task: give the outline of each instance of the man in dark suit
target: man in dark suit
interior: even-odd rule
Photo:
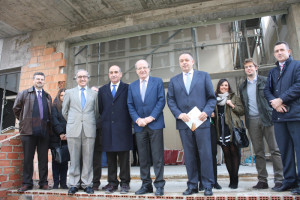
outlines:
[[[165,105],[165,94],[162,79],[149,76],[150,68],[146,60],[140,60],[136,62],[135,66],[139,79],[129,85],[128,94],[128,104],[129,112],[134,123],[134,129],[136,136],[140,162],[140,172],[141,180],[143,181],[142,186],[135,194],[144,194],[153,192],[152,181],[150,174],[151,160],[148,155],[152,155],[153,166],[156,177],[154,184],[156,188],[155,196],[160,196],[164,194],[164,190],[165,180],[163,179],[164,169],[164,153],[163,130],[165,126],[164,122],[163,109]]]
[[[98,94],[99,112],[101,116],[102,130],[102,150],[107,153],[108,173],[108,185],[104,187],[107,194],[108,193],[112,193],[118,189],[118,185],[120,184],[120,193],[125,194],[129,192],[130,174],[130,170],[129,153],[133,146],[132,129],[132,122],[129,114],[127,102],[128,90],[128,84],[121,82],[122,73],[119,66],[114,65],[109,68],[109,73],[108,75],[111,82],[100,88]],[[119,176],[121,183],[118,182],[117,173],[118,159],[120,163],[120,172]]]
[[[199,154],[201,163],[201,171],[202,183],[205,189],[204,194],[208,196],[212,195],[212,187],[214,183],[214,178],[211,143],[210,126],[210,121],[208,117],[213,111],[216,105],[216,99],[210,77],[206,72],[193,70],[194,61],[192,56],[188,53],[184,53],[179,56],[179,61],[182,72],[171,79],[169,84],[167,98],[168,105],[176,120],[176,127],[179,131],[184,151],[185,161],[188,177],[187,188],[183,195],[190,195],[198,192],[198,176],[196,150]],[[193,132],[186,124],[190,119],[187,113],[196,106],[201,111],[201,115],[199,116],[199,120],[206,121]]]
[[[49,135],[51,131],[50,114],[51,116],[51,105],[52,101],[51,96],[42,89],[45,83],[45,77],[44,73],[40,72],[36,72],[33,76],[33,87],[28,89],[24,90],[18,94],[14,103],[13,109],[15,116],[20,122],[20,132],[24,155],[23,180],[22,187],[17,190],[20,192],[22,192],[33,189],[33,181],[32,177],[33,173],[33,161],[36,148],[38,155],[39,179],[39,188],[45,190],[49,189],[47,180],[48,174],[48,157],[49,139]]]
[[[282,159],[284,180],[282,182],[282,186],[273,188],[273,190],[280,192],[294,188],[292,191],[293,194],[300,194],[300,133],[299,135],[300,124],[300,61],[294,60],[291,55],[291,51],[287,43],[282,41],[283,42],[277,42],[274,47],[274,56],[277,60],[276,65],[269,73],[264,92],[266,98],[272,107],[273,108],[272,117],[274,124],[275,135]]]

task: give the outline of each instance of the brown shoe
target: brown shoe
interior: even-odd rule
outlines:
[[[47,185],[43,185],[39,187],[39,189],[46,190],[51,190],[53,188],[51,188]]]
[[[268,183],[259,181],[257,184],[258,185],[253,186],[254,189],[268,189]]]
[[[28,190],[32,190],[34,188],[32,186],[24,185],[22,187],[18,189],[18,192],[24,192]]]

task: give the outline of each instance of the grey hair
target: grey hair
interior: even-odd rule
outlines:
[[[109,69],[114,66],[118,67],[119,68],[119,72],[123,73],[122,72],[121,67],[117,65],[113,65],[109,67]]]
[[[76,79],[77,78],[77,74],[82,71],[85,71],[87,74],[88,78],[90,78],[90,76],[87,70],[83,69],[80,69],[76,70],[74,78]]]
[[[35,76],[39,75],[44,76],[45,79],[45,74],[42,72],[35,72],[33,76],[33,79],[35,79]]]
[[[143,59],[138,60],[135,64],[135,69],[137,69],[137,63],[141,61],[143,61],[147,63],[149,70],[151,68],[149,63],[145,60]]]

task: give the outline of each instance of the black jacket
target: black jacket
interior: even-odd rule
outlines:
[[[51,109],[52,119],[52,129],[53,133],[50,138],[50,147],[52,147],[57,146],[60,142],[60,135],[62,134],[66,134],[66,125],[67,123],[63,116],[61,111],[58,111],[55,105],[53,105]],[[63,141],[63,143],[66,143],[66,141]]]
[[[272,118],[272,108],[270,107],[268,102],[266,98],[265,99],[264,91],[267,79],[267,77],[261,76],[257,76],[256,93],[256,99],[259,115],[263,126],[271,126],[273,125]],[[245,80],[240,86],[240,96],[244,107],[245,115],[246,127],[249,128],[249,108],[248,101],[247,84],[248,82],[246,78]]]

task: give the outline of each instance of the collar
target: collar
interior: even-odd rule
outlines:
[[[247,82],[251,84],[258,82],[257,81],[257,75],[251,82],[248,78],[247,76]]]
[[[118,83],[114,84],[111,82],[110,84],[110,88],[114,87],[112,86],[115,85],[116,85],[116,88],[118,88],[120,83],[120,80]]]
[[[81,90],[82,86],[81,88],[78,84],[78,88],[81,92]],[[87,89],[87,86],[84,87],[86,92]]]
[[[193,76],[194,70],[192,69],[188,72],[182,72],[183,76],[184,76],[188,73],[192,76]]]
[[[149,80],[149,76],[145,79],[143,79],[147,81],[146,82],[147,84]],[[138,79],[140,80],[140,83],[141,85],[143,80],[142,79]]]

